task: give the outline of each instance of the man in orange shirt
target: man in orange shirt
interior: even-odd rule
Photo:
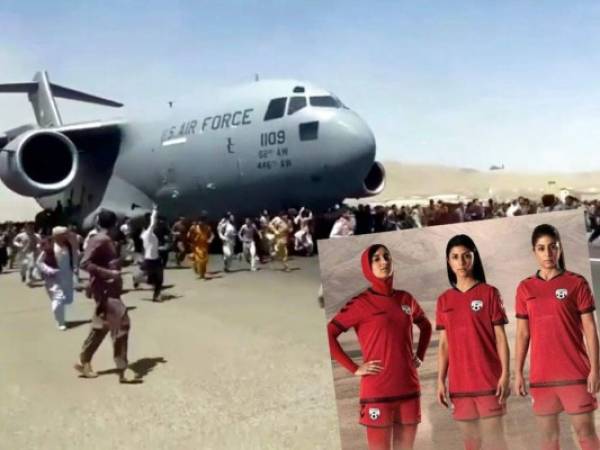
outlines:
[[[209,225],[205,221],[205,217],[201,216],[194,223],[187,233],[187,239],[192,250],[193,268],[198,277],[206,280],[206,273],[209,256],[209,244],[214,240],[214,235]]]

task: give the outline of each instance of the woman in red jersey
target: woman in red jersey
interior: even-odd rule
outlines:
[[[515,391],[522,396],[527,395],[523,371],[526,356],[531,343],[530,370],[530,387],[534,411],[542,437],[542,449],[559,449],[559,427],[558,414],[565,410],[569,415],[582,450],[599,449],[600,444],[595,430],[593,412],[597,407],[595,394],[599,391],[598,346],[597,330],[593,312],[595,308],[594,299],[587,281],[580,275],[566,270],[564,256],[558,231],[551,225],[544,224],[536,227],[532,235],[532,246],[539,268],[535,275],[520,282],[516,294],[516,312],[517,322]]]
[[[417,301],[407,292],[393,289],[393,267],[390,252],[385,246],[377,244],[369,247],[363,252],[361,260],[363,273],[371,286],[346,304],[328,324],[329,343],[332,357],[353,374],[361,377],[360,390],[360,424],[366,426],[369,450],[382,450],[393,449],[412,449],[420,417],[420,386],[416,369],[420,366],[431,337],[431,325]],[[340,334],[350,328],[355,329],[365,362],[358,366],[342,349],[337,339]],[[419,327],[420,333],[417,353],[413,354],[413,323]]]
[[[509,350],[504,325],[508,323],[500,295],[496,288],[486,283],[485,274],[479,253],[472,239],[463,233],[450,239],[446,248],[446,262],[449,281],[452,287],[443,293],[438,299],[436,309],[436,329],[440,330],[438,358],[438,376],[437,399],[441,405],[448,407],[450,398],[453,408],[453,417],[457,422],[462,433],[465,449],[470,450],[480,449],[484,440],[489,449],[506,449],[502,419],[506,411],[506,400],[509,395]],[[446,378],[449,370],[449,385],[446,389]]]

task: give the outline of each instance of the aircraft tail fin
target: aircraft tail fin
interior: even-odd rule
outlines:
[[[79,91],[50,83],[46,70],[36,73],[32,82],[20,83],[0,84],[0,93],[24,93],[28,94],[28,99],[32,105],[37,122],[40,127],[60,127],[63,123],[55,101],[55,97],[63,98],[107,106],[118,107],[124,106],[123,104]]]

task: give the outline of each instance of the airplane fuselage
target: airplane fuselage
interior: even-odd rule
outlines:
[[[168,108],[168,117],[160,120],[127,120],[94,138],[91,130],[74,131],[71,127],[65,132],[79,152],[79,167],[74,181],[60,193],[36,198],[43,207],[54,208],[59,200],[80,220],[89,223],[100,208],[110,208],[122,215],[133,216],[148,211],[155,202],[166,217],[207,215],[214,219],[231,210],[238,215],[256,216],[265,208],[274,213],[286,208],[304,206],[317,210],[329,207],[345,198],[370,195],[383,188],[383,173],[374,172],[375,142],[372,132],[361,118],[328,92],[305,83],[284,80],[258,82],[231,89],[227,94],[186,108]]]

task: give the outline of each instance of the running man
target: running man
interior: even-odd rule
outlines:
[[[190,228],[187,234],[187,241],[192,251],[193,269],[200,279],[207,279],[206,275],[209,258],[209,247],[215,237],[210,227],[206,222],[204,216],[200,216],[193,224]]]
[[[126,370],[128,366],[127,352],[130,321],[126,307],[120,298],[122,293],[122,282],[120,262],[115,245],[109,234],[117,223],[117,217],[112,211],[102,210],[97,217],[98,232],[88,240],[88,244],[81,261],[81,268],[90,274],[90,282],[87,295],[95,301],[96,306],[92,317],[90,333],[83,344],[80,356],[80,362],[75,364],[75,368],[85,378],[94,378],[99,375],[92,370],[91,361],[94,354],[108,333],[110,333],[113,345],[113,354],[119,377],[119,382],[126,383],[130,381]]]
[[[258,236],[258,232],[256,227],[252,220],[247,217],[244,224],[239,230],[238,237],[242,243],[243,247],[243,255],[246,260],[250,265],[252,272],[256,271],[256,240]]]

